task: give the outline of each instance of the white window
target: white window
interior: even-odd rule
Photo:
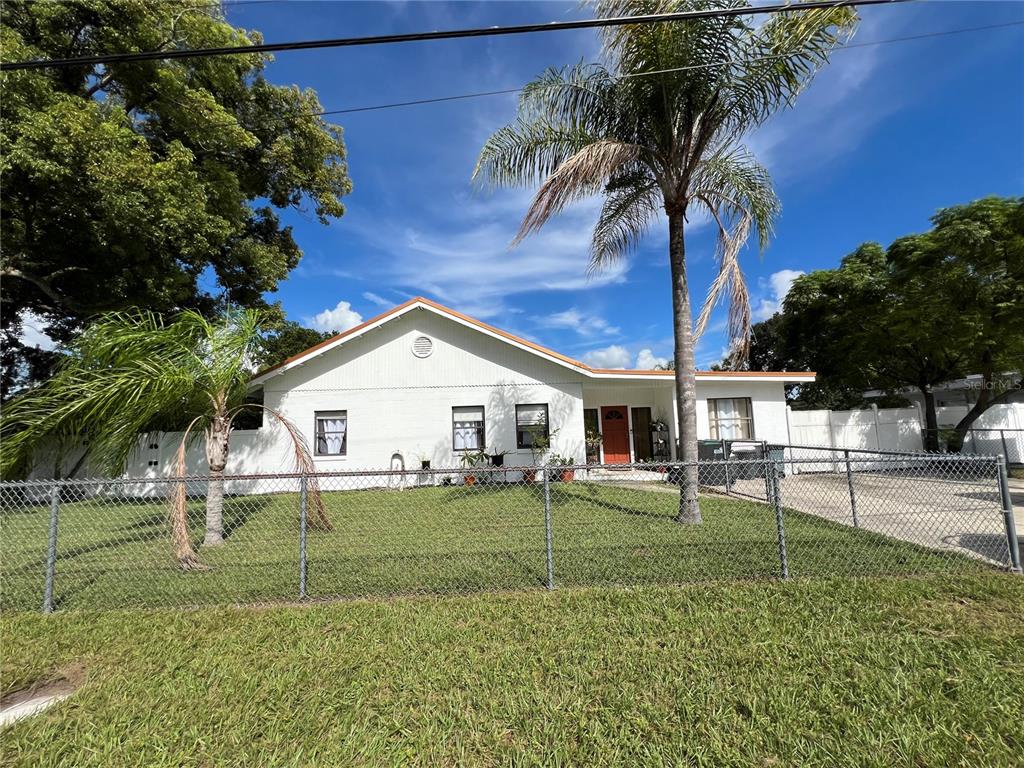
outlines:
[[[315,456],[343,456],[347,454],[347,411],[335,411],[325,412],[315,412]]]
[[[721,398],[708,400],[709,421],[711,438],[716,439],[735,440],[754,439],[754,431],[750,398]]]
[[[453,430],[453,451],[480,451],[485,449],[485,422],[483,406],[470,406],[452,408]]]
[[[548,416],[548,404],[526,404],[515,406],[517,445],[517,449],[530,449],[534,440],[534,435],[543,435],[546,439],[549,435]]]

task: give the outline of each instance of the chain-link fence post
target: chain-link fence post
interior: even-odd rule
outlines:
[[[1009,464],[1011,459],[1007,442],[1004,429],[999,429],[1000,436],[1003,453],[1006,463]]]
[[[550,473],[548,467],[542,468],[543,478],[544,509],[545,521],[547,589],[552,590],[554,586],[553,549],[552,517],[551,512],[550,487]]]
[[[301,474],[300,479],[300,522],[299,545],[299,599],[305,599],[307,591],[307,539],[308,517],[308,482],[306,474]]]
[[[766,472],[770,473],[772,493],[772,500],[775,511],[781,579],[789,579],[789,569],[787,548],[784,524],[780,482],[778,470],[774,462],[766,462]]]
[[[730,495],[731,490],[730,485],[731,487],[728,459],[728,453],[723,450],[724,468],[724,473],[725,491],[726,495]]]
[[[845,468],[850,500],[853,525],[855,528],[859,528],[859,523],[856,499],[851,463],[850,450],[844,450],[845,462]]]
[[[56,482],[51,490],[49,531],[43,604],[42,609],[43,613],[50,614],[53,610],[53,599],[57,549],[58,524],[60,501],[60,485]]]
[[[1022,570],[1019,544],[1016,531],[1012,501],[1009,489],[1007,466],[1004,457],[998,456],[996,461],[999,489],[1010,562],[1010,571],[1021,575]]]

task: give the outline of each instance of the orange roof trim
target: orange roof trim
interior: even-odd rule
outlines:
[[[416,304],[426,305],[442,313],[459,319],[469,324],[545,355],[552,357],[583,371],[595,374],[674,376],[674,370],[623,369],[593,368],[584,363],[490,325],[433,301],[424,297],[415,297],[358,325],[321,342],[273,366],[258,372],[253,378],[259,378],[299,361],[321,350],[405,310]],[[816,375],[811,371],[788,372],[741,371],[697,371],[697,375],[708,375],[728,377],[778,377],[791,373],[802,378]]]

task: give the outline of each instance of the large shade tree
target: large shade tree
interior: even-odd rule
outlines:
[[[787,296],[779,320],[778,355],[790,365],[818,370],[820,385],[827,391],[862,395],[865,390],[878,389],[894,393],[916,388],[924,401],[925,446],[928,451],[940,450],[940,432],[934,392],[938,385],[964,375],[981,375],[980,390],[974,403],[957,423],[946,441],[950,449],[959,450],[969,429],[985,411],[1016,396],[1013,374],[1024,373],[1024,198],[990,197],[937,211],[930,231],[898,238],[887,249],[876,243],[863,243],[835,269],[816,271],[797,278]]]
[[[344,214],[342,199],[351,188],[341,130],[316,114],[323,110],[314,91],[268,83],[263,73],[267,55],[246,54],[4,72],[0,76],[0,212],[0,276],[4,287],[0,308],[0,391],[4,396],[46,377],[53,357],[24,343],[25,320],[61,343],[71,340],[95,314],[141,307],[167,313],[190,307],[213,317],[221,295],[237,305],[258,307],[298,263],[301,252],[279,211],[300,207],[323,224]],[[0,56],[4,61],[91,56],[117,52],[244,45],[261,41],[260,34],[231,26],[217,1],[171,2],[164,0],[80,0],[61,2],[5,0],[0,18]]]
[[[793,101],[828,57],[830,50],[853,30],[856,15],[848,8],[776,13],[757,27],[742,17],[720,17],[664,24],[609,27],[603,32],[605,62],[547,71],[522,91],[516,121],[494,133],[483,147],[473,176],[483,185],[539,187],[515,240],[536,231],[569,204],[599,194],[604,202],[592,236],[591,265],[596,271],[618,260],[635,247],[663,211],[667,219],[675,348],[674,363],[682,461],[688,462],[681,483],[679,522],[701,522],[697,491],[697,432],[694,346],[718,300],[728,297],[730,333],[741,350],[747,346],[751,312],[738,255],[754,232],[762,247],[768,242],[779,207],[768,173],[743,144],[743,137]],[[718,230],[718,275],[711,285],[695,328],[687,273],[685,233],[688,220],[701,214],[712,218]],[[602,17],[749,5],[744,2],[601,0],[595,5]]]
[[[94,469],[119,474],[140,444],[140,435],[170,426],[185,429],[177,453],[175,473],[184,478],[186,447],[193,440],[203,438],[210,473],[205,496],[205,547],[217,546],[224,541],[224,480],[233,421],[247,410],[260,409],[281,424],[292,440],[297,471],[313,473],[313,464],[302,434],[278,412],[247,400],[252,360],[260,348],[262,313],[255,310],[234,311],[213,322],[194,311],[185,311],[168,321],[150,312],[110,314],[91,324],[65,351],[52,379],[12,399],[5,407],[0,422],[0,474],[6,477],[22,473],[51,450],[86,451]],[[170,522],[175,557],[184,569],[199,566],[188,525],[185,480],[176,483],[171,497]],[[310,495],[314,522],[329,526],[313,475]]]

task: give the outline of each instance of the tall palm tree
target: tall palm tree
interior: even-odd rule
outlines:
[[[292,439],[297,470],[308,473],[315,469],[303,436],[280,412],[246,401],[252,356],[259,341],[263,315],[255,310],[231,312],[216,322],[190,310],[168,321],[153,313],[112,313],[97,320],[68,348],[53,378],[8,403],[3,412],[0,473],[7,476],[26,470],[41,446],[88,446],[90,458],[103,472],[120,473],[139,445],[140,435],[167,425],[188,424],[177,451],[176,476],[184,477],[186,448],[190,441],[204,435],[209,470],[204,547],[216,547],[224,541],[224,477],[233,419],[246,408],[261,408],[281,423]],[[171,496],[171,534],[175,557],[183,569],[201,567],[188,530],[186,488],[183,480],[175,483]],[[330,527],[313,478],[310,496],[315,520],[323,527]]]
[[[675,348],[674,362],[682,460],[687,464],[681,484],[679,522],[699,523],[694,345],[720,298],[729,297],[729,329],[734,344],[742,352],[748,346],[751,311],[738,256],[754,230],[762,248],[767,244],[780,206],[766,170],[742,143],[743,136],[793,101],[827,59],[832,48],[853,31],[857,15],[848,8],[780,12],[756,27],[742,17],[712,18],[660,24],[610,27],[603,32],[605,62],[547,71],[522,90],[516,121],[496,131],[483,146],[473,179],[484,186],[539,187],[512,244],[535,232],[569,204],[600,193],[604,203],[592,235],[591,270],[599,270],[617,261],[635,247],[663,210],[668,222]],[[703,214],[713,221],[718,233],[718,270],[694,328],[685,257],[685,230],[689,217]],[[748,6],[745,1],[598,0],[598,15],[609,17],[707,8]]]

